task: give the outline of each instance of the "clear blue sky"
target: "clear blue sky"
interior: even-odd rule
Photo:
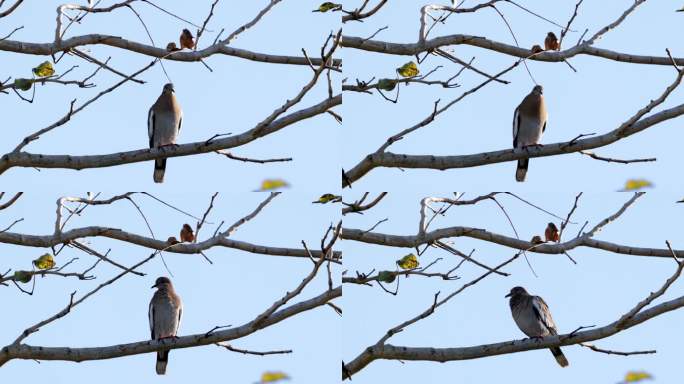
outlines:
[[[152,185],[153,162],[145,162],[110,168],[79,171],[57,170],[12,169],[1,176],[5,185],[43,188],[66,182],[72,187],[97,185],[102,188],[119,188],[125,178],[127,189],[180,190],[186,189],[252,191],[265,178],[282,177],[296,187],[330,189],[339,187],[339,147],[328,144],[337,141],[341,126],[327,113],[289,127],[268,137],[233,151],[234,155],[259,159],[293,157],[293,162],[264,164],[242,163],[213,153],[169,160],[164,186]],[[166,62],[165,67],[176,87],[177,96],[185,114],[179,144],[205,140],[218,133],[241,133],[253,127],[289,99],[293,98],[311,78],[311,69],[307,66],[265,64],[227,56],[216,55],[204,60],[215,72],[209,72],[201,63]],[[102,154],[147,148],[147,113],[168,80],[157,65],[140,76],[147,84],[128,83],[99,100],[74,117],[71,122],[49,133],[27,147],[25,151],[54,154]],[[264,53],[300,56],[302,47],[316,57],[329,32],[339,29],[339,14],[311,13],[318,3],[311,1],[293,2],[284,1],[275,6],[256,26],[239,36],[232,46]],[[6,111],[1,152],[9,152],[27,135],[54,122],[65,114],[72,99],[78,98],[77,106],[121,79],[103,70],[93,80],[99,87],[87,89],[51,84],[38,87],[34,104],[20,101],[13,93],[0,97],[0,108]],[[62,1],[23,3],[16,12],[4,18],[0,32],[3,36],[17,26],[25,26],[10,39],[34,42],[51,42],[54,38],[56,8]],[[130,10],[123,8],[109,14],[88,15],[82,25],[72,26],[67,36],[97,33],[114,35],[149,44],[144,28]],[[225,28],[224,37],[254,17],[269,1],[261,0],[236,4],[229,1],[220,1],[208,26],[215,33],[205,33],[200,40],[200,48],[208,46],[221,28]],[[182,28],[196,29],[143,3],[133,5],[145,21],[157,46],[165,47],[169,41],[177,41]],[[151,62],[150,57],[110,47],[90,46],[90,54],[102,60],[111,55],[110,65],[126,73],[133,73]],[[50,57],[30,56],[0,52],[3,77],[30,77],[31,69]],[[201,25],[213,1],[164,3],[170,11]],[[97,67],[72,57],[66,57],[55,66],[58,74],[75,65],[80,65],[67,78],[83,79]],[[319,103],[328,96],[325,78],[292,112]],[[114,2],[103,2],[103,7]]]
[[[341,319],[331,308],[324,306],[289,319],[242,340],[232,342],[234,347],[259,351],[293,349],[294,353],[287,355],[247,356],[211,346],[172,351],[166,377],[158,380],[154,368],[154,353],[115,359],[79,363],[20,360],[13,360],[2,367],[3,381],[20,382],[30,375],[30,382],[70,383],[96,379],[101,383],[148,382],[185,383],[198,380],[210,382],[220,378],[225,382],[250,384],[256,382],[264,370],[282,370],[291,375],[293,383],[333,382],[339,378],[339,352]],[[225,248],[214,248],[205,253],[215,264],[209,264],[199,255],[164,254],[165,259],[174,276],[173,282],[184,303],[184,312],[179,334],[184,335],[205,332],[217,325],[239,325],[252,319],[298,285],[311,269],[311,262],[307,259],[257,255]],[[31,345],[84,347],[107,346],[149,339],[148,306],[153,291],[150,287],[158,276],[169,275],[158,257],[141,268],[146,277],[130,275],[105,288],[74,309],[71,314],[48,325],[25,341]],[[339,217],[338,206],[312,204],[308,194],[289,193],[278,196],[252,221],[241,227],[231,238],[263,245],[299,248],[303,239],[313,248],[319,248],[320,239],[328,225]],[[0,288],[0,300],[6,309],[0,332],[0,345],[8,345],[27,327],[54,314],[65,306],[72,291],[77,290],[77,297],[117,274],[118,270],[101,263],[93,272],[99,279],[88,281],[57,277],[39,278],[33,297],[22,294],[12,285]],[[26,220],[14,226],[13,231],[32,234],[49,234],[53,231],[56,194],[26,193],[14,206],[3,212],[2,228],[21,216]],[[89,207],[82,218],[73,218],[68,227],[73,228],[91,225],[104,225],[121,228],[136,234],[149,235],[145,224],[131,203],[122,201],[113,206]],[[225,219],[224,228],[250,212],[265,198],[265,194],[237,194],[220,193],[208,219],[216,225],[207,225],[200,233],[201,240],[211,235],[218,223]],[[149,198],[138,196],[137,201],[145,213],[157,237],[162,238],[177,234],[183,223],[195,225],[195,221]],[[148,249],[106,239],[87,239],[91,247],[103,252],[111,248],[111,258],[125,265],[134,264],[152,253]],[[0,245],[2,271],[12,268],[30,269],[32,260],[47,250]],[[202,215],[212,194],[165,193],[157,196],[197,216]],[[56,259],[59,266],[74,257],[80,258],[68,269],[83,270],[94,262],[93,258],[73,249],[65,249]],[[313,297],[328,289],[325,271],[293,303]]]
[[[428,318],[409,327],[389,340],[392,345],[428,347],[463,347],[524,338],[511,318],[508,302],[504,297],[513,286],[521,285],[546,299],[560,332],[570,332],[580,326],[602,326],[616,320],[649,294],[660,287],[677,267],[672,260],[612,254],[594,249],[576,249],[569,252],[578,264],[574,265],[565,255],[527,254],[538,276],[535,278],[522,257],[504,269],[510,277],[491,276],[458,295]],[[674,311],[607,339],[594,342],[601,348],[625,351],[656,349],[655,355],[621,357],[602,354],[577,346],[563,347],[571,366],[562,370],[547,349],[480,359],[445,363],[377,360],[353,377],[353,383],[401,382],[441,383],[448,382],[479,383],[616,383],[630,370],[645,370],[653,374],[659,383],[677,382],[681,374],[675,362],[681,355],[681,342],[676,332],[684,320],[684,311]],[[378,340],[389,329],[427,309],[437,291],[445,296],[482,274],[482,269],[466,263],[457,273],[462,279],[454,281],[414,276],[400,281],[399,296],[391,296],[379,288],[347,284],[344,291],[343,360],[349,361]],[[641,198],[622,216],[597,235],[598,239],[635,246],[665,248],[665,240],[670,240],[674,247],[684,249],[679,222],[683,207],[673,202],[680,197],[674,194],[649,194]],[[377,207],[363,215],[346,215],[345,228],[369,229],[380,219],[389,218],[374,231],[399,235],[416,235],[420,199],[432,195],[408,192],[401,194],[390,193]],[[479,228],[514,237],[508,222],[494,202],[483,202],[475,206],[453,207],[446,216],[433,221],[432,229],[461,225]],[[347,241],[342,244],[348,274],[395,268],[394,262],[413,249],[383,247]],[[583,196],[573,219],[582,224],[588,220],[591,227],[620,208],[631,194],[588,193]],[[522,239],[528,239],[537,234],[542,235],[547,222],[557,220],[510,197],[501,197],[500,201],[508,211]],[[452,238],[453,246],[464,252],[476,249],[473,257],[489,265],[496,265],[513,256],[515,250],[467,238]],[[555,193],[526,193],[523,197],[545,209],[564,217],[572,206],[575,194],[570,192]],[[429,249],[419,260],[424,265],[443,257],[433,271],[446,272],[458,263],[458,258],[438,249]],[[678,281],[659,302],[681,296],[684,282]],[[575,236],[581,225],[568,226],[567,235]],[[476,193],[467,193],[465,197],[474,198]]]
[[[658,162],[624,165],[601,162],[579,154],[531,159],[527,181],[521,184],[514,181],[515,163],[511,162],[449,171],[377,168],[353,185],[357,190],[391,190],[399,186],[402,190],[442,191],[455,189],[536,191],[563,188],[604,191],[620,189],[627,178],[647,177],[660,188],[677,188],[681,182],[675,177],[683,160],[679,144],[684,139],[679,120],[672,120],[597,151],[599,155],[621,158],[657,157]],[[579,72],[575,73],[564,63],[527,62],[538,84],[543,84],[549,117],[542,144],[567,141],[582,133],[604,133],[614,129],[662,92],[677,76],[672,67],[627,64],[587,56],[578,56],[569,60]],[[521,65],[504,77],[510,84],[490,84],[452,107],[431,124],[409,135],[389,148],[393,153],[448,155],[463,155],[510,148],[512,144],[511,126],[514,109],[534,85]],[[436,100],[441,99],[442,105],[485,80],[482,76],[466,71],[457,80],[463,86],[453,89],[417,84],[401,88],[399,104],[388,103],[381,96],[347,92],[344,99],[345,135],[354,138],[353,145],[346,143],[343,158],[344,169],[350,169],[366,155],[376,150],[389,137],[417,123],[429,115]],[[673,11],[681,4],[653,1],[641,5],[627,20],[595,44],[599,47],[636,54],[664,56],[668,47],[676,57],[684,56],[681,46],[682,14]],[[381,27],[389,26],[373,39],[392,42],[411,43],[417,41],[420,7],[427,2],[391,1],[377,14],[363,23],[346,23],[344,35],[368,37]],[[515,44],[508,30],[494,10],[485,9],[473,14],[454,15],[431,32],[432,37],[461,33],[485,37],[510,44]],[[386,55],[345,48],[344,57],[346,82],[396,76],[393,70],[414,57]],[[626,1],[584,1],[572,28],[580,33],[568,33],[565,44],[574,44],[587,27],[589,36],[618,18],[633,2]],[[560,34],[560,29],[509,4],[501,3],[498,7],[505,15],[523,48],[542,43],[548,31]],[[465,45],[447,47],[463,60],[475,57],[474,65],[490,73],[496,73],[511,65],[517,58]],[[554,2],[531,0],[521,4],[564,26],[572,14],[576,1]],[[439,65],[443,66],[432,79],[448,79],[461,68],[447,60],[433,55],[419,67],[425,73]],[[674,92],[660,109],[681,104],[683,94],[681,89]],[[466,1],[464,6],[473,6],[479,2]]]

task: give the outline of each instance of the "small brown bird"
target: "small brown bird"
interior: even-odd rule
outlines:
[[[181,242],[194,242],[195,238],[193,231],[189,224],[184,224],[180,232],[180,238]]]
[[[537,44],[538,45],[533,45],[531,49],[532,53],[536,54],[544,51],[541,47],[541,46]]]
[[[192,49],[195,47],[194,37],[191,32],[187,29],[183,29],[182,33],[180,36],[180,47],[181,49],[185,48]]]
[[[175,43],[176,42],[171,42],[167,44],[166,50],[170,52],[172,52],[180,50]]]
[[[167,241],[168,244],[173,245],[180,243],[175,237],[172,236],[168,238]]]
[[[536,235],[535,236],[534,235],[530,241],[533,245],[543,244],[543,242],[540,236]]]
[[[545,241],[548,242],[559,242],[560,238],[558,229],[554,223],[550,222],[549,222],[545,230]]]
[[[560,46],[558,40],[556,36],[553,32],[549,32],[546,37],[545,40],[545,50],[553,50],[557,51],[560,50]]]

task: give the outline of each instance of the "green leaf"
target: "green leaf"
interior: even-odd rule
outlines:
[[[341,6],[343,5],[335,3],[331,2],[324,2],[314,12],[320,12],[324,13],[332,10],[334,11],[339,10],[343,7]]]
[[[383,90],[388,91],[392,91],[396,86],[396,81],[392,79],[384,78],[379,80],[378,79],[377,88]]]
[[[392,283],[396,279],[396,275],[390,271],[380,271],[377,277],[379,281],[388,283]]]
[[[47,253],[34,260],[33,259],[33,263],[36,268],[43,270],[54,268],[55,264],[54,258],[53,258],[52,254],[48,253]]]
[[[14,84],[15,88],[23,91],[27,91],[31,89],[33,82],[31,79],[21,78],[17,78],[14,80]]]
[[[45,61],[35,68],[33,68],[33,72],[36,76],[41,77],[46,77],[54,75],[55,71],[53,66],[51,62],[47,61]]]
[[[333,203],[341,201],[342,197],[337,195],[327,193],[320,196],[318,200],[311,203],[316,203],[325,204],[329,202],[333,202]]]
[[[23,283],[27,283],[31,281],[32,276],[31,272],[22,270],[16,270],[14,274],[14,280]]]
[[[410,269],[414,269],[418,267],[419,263],[415,254],[411,253],[407,255],[406,255],[396,262],[398,266],[402,269],[406,270]]]
[[[397,73],[401,76],[406,78],[409,77],[413,77],[417,76],[420,72],[418,68],[416,63],[412,61],[406,63],[400,67],[396,69]]]

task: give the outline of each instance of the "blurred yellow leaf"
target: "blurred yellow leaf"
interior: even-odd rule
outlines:
[[[289,380],[290,378],[288,375],[282,372],[269,372],[267,371],[262,374],[260,383],[271,383],[283,380]]]
[[[14,274],[14,280],[19,282],[26,283],[30,282],[32,275],[30,271],[16,270]]]
[[[33,83],[34,82],[30,79],[22,78],[16,78],[14,81],[14,87],[18,89],[24,91],[28,91],[31,87]]]
[[[262,181],[259,191],[265,191],[277,189],[287,187],[289,187],[289,182],[288,184],[285,180],[279,179],[266,179]]]
[[[33,261],[34,266],[39,269],[44,270],[53,268],[55,266],[55,262],[53,257],[50,253],[46,253],[37,259]]]
[[[314,12],[320,12],[324,13],[331,10],[339,10],[343,7],[341,6],[343,5],[335,3],[331,2],[324,2]]]
[[[411,253],[407,255],[406,255],[396,262],[399,267],[405,270],[417,268],[419,265],[419,263],[415,254]]]
[[[624,382],[627,383],[632,383],[637,382],[648,379],[653,379],[653,376],[646,372],[640,371],[629,371],[625,376]]]
[[[36,76],[41,77],[45,77],[52,76],[55,72],[52,63],[48,61],[45,61],[35,68],[33,68],[33,72]]]
[[[396,86],[396,81],[392,79],[383,78],[383,79],[378,80],[377,87],[382,90],[388,91],[392,91]]]
[[[653,185],[650,181],[643,179],[628,179],[625,184],[624,191],[633,191],[649,187],[653,187]]]
[[[329,202],[333,202],[333,203],[341,201],[341,196],[336,195],[327,193],[329,194],[324,194],[320,196],[318,200],[311,203],[316,203],[325,204]]]
[[[415,62],[411,61],[407,63],[396,69],[397,72],[400,76],[405,77],[412,77],[416,76],[420,73],[418,68]]]
[[[382,282],[391,283],[396,279],[396,275],[390,271],[380,271],[378,274],[378,280]]]

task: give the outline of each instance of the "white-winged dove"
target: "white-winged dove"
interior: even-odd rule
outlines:
[[[149,310],[149,320],[152,340],[177,337],[176,336],[180,323],[182,314],[182,302],[179,296],[175,292],[171,282],[167,277],[159,277],[151,288],[158,288],[150,301]],[[168,361],[169,350],[157,351],[156,370],[157,374],[161,375],[165,374]]]
[[[523,100],[519,106],[515,109],[513,123],[513,148],[523,148],[527,146],[539,145],[542,134],[545,130],[547,121],[547,113],[543,96],[543,89],[541,85],[536,85],[531,92]],[[516,172],[516,180],[519,182],[524,182],[530,160],[527,158],[518,160]]]
[[[180,105],[176,99],[173,83],[169,83],[164,86],[162,93],[150,109],[148,116],[148,131],[150,148],[153,148],[176,144],[176,140],[181,128],[183,115]],[[156,183],[161,183],[163,182],[166,165],[166,159],[156,159],[153,178]]]
[[[529,337],[536,338],[553,335],[557,335],[556,327],[548,307],[541,297],[530,295],[523,287],[515,286],[506,297],[510,297],[510,305],[512,316],[520,330]],[[565,367],[570,364],[559,347],[554,347],[550,349],[555,359],[561,367]]]

